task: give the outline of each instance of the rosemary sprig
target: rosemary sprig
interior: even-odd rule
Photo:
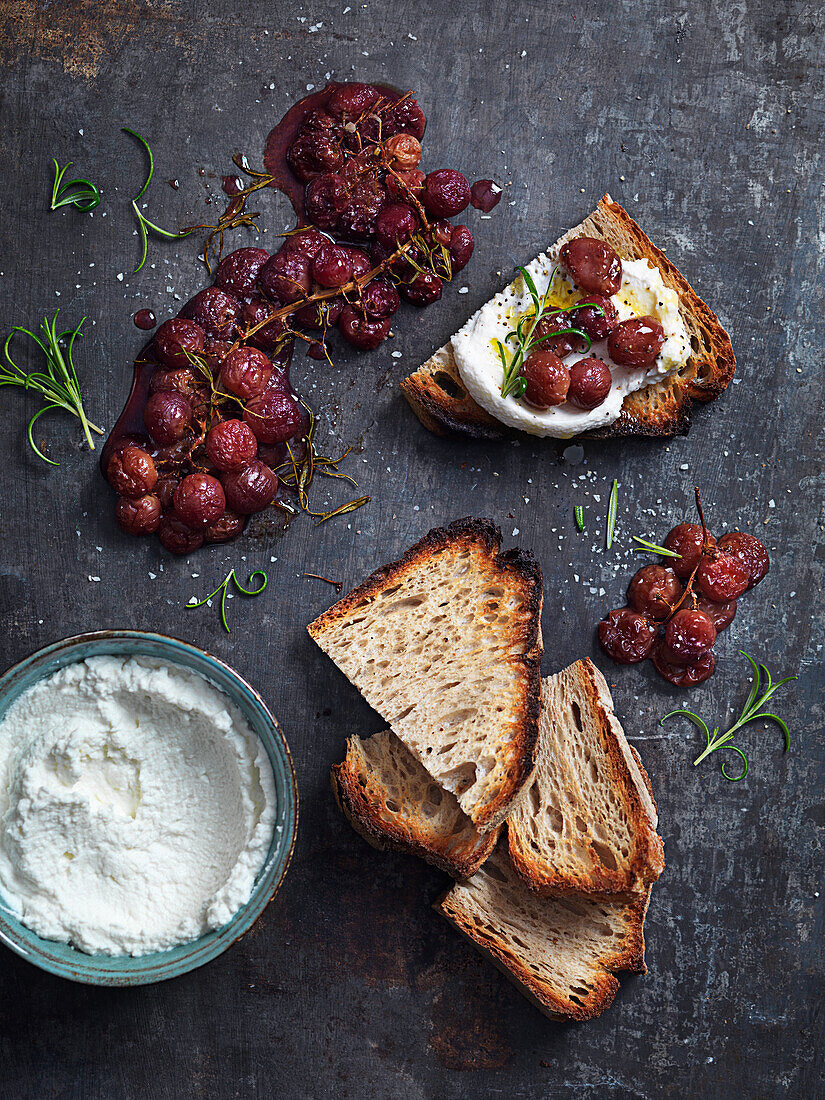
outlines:
[[[633,550],[655,553],[662,556],[679,559],[683,556],[662,546],[636,536],[632,536],[633,540],[640,544]]]
[[[510,396],[521,397],[526,389],[527,383],[521,372],[529,352],[541,342],[567,335],[574,335],[584,341],[589,352],[591,345],[590,337],[583,331],[573,327],[562,329],[534,338],[534,334],[549,306],[549,296],[557,269],[553,269],[546,292],[540,296],[532,277],[526,267],[517,267],[527,287],[533,306],[533,312],[526,314],[518,320],[516,327],[507,334],[503,342],[497,339],[492,340],[502,364],[503,375],[500,393],[503,398]],[[515,348],[508,362],[507,342],[515,342]],[[603,314],[602,308],[594,304],[593,308]]]
[[[0,386],[10,385],[37,392],[43,398],[44,404],[32,417],[28,423],[27,433],[30,446],[37,456],[47,463],[56,467],[59,463],[46,457],[34,443],[33,432],[35,423],[44,413],[57,409],[61,409],[77,417],[81,422],[86,440],[90,449],[95,450],[91,433],[104,434],[102,429],[89,421],[85,413],[80,387],[72,356],[74,341],[80,333],[85,316],[75,328],[58,332],[56,326],[59,309],[52,319],[44,318],[40,325],[41,337],[21,326],[14,326],[6,339],[3,352],[8,368],[0,364]],[[12,360],[9,347],[15,333],[25,334],[42,350],[46,360],[45,369],[27,373]],[[60,343],[68,340],[64,350]]]
[[[618,499],[618,481],[614,477],[610,493],[607,516],[605,544],[608,550],[612,547],[617,519]]]
[[[183,239],[192,233],[196,227],[191,227],[176,233],[165,230],[147,219],[140,210],[137,203],[146,191],[152,179],[154,171],[154,158],[148,142],[139,133],[127,127],[121,127],[122,131],[135,137],[142,145],[146,151],[149,159],[149,170],[145,182],[139,191],[134,197],[131,204],[134,212],[137,217],[141,236],[141,260],[133,273],[140,271],[146,260],[148,245],[148,233],[149,229],[168,239]]]
[[[579,532],[584,532],[583,506],[574,506],[574,517],[576,526]]]
[[[230,582],[234,585],[238,592],[246,596],[256,596],[263,592],[268,583],[267,574],[261,570],[256,570],[251,573],[247,583],[252,585],[255,575],[263,577],[263,582],[258,589],[245,588],[238,580],[233,567],[222,583],[216,589],[201,600],[196,602],[190,602],[186,605],[186,609],[195,609],[202,606],[212,599],[220,592],[221,596],[221,618],[225,632],[230,633],[230,629],[227,622],[226,611],[227,590]]]
[[[63,177],[67,170],[71,167],[73,162],[68,162],[61,170],[57,160],[53,159],[55,171],[50,208],[53,211],[61,207],[73,205],[82,212],[88,212],[96,208],[101,203],[101,195],[99,189],[90,181],[83,178],[76,178],[63,182]]]
[[[753,684],[740,716],[726,732],[720,734],[720,726],[715,727],[712,734],[703,719],[691,711],[684,709],[672,710],[659,721],[661,726],[669,717],[682,714],[701,730],[706,739],[706,747],[693,762],[695,767],[713,752],[724,749],[737,753],[743,761],[743,769],[739,775],[729,776],[724,762],[721,767],[722,775],[731,782],[738,782],[746,777],[749,767],[748,759],[742,749],[731,743],[734,734],[750,722],[761,719],[775,722],[782,729],[784,741],[784,752],[790,749],[790,733],[786,722],[774,713],[762,710],[766,703],[781,686],[799,678],[795,675],[784,678],[774,683],[767,667],[761,662],[757,663],[747,652],[740,650],[751,666],[753,673]],[[767,682],[763,691],[762,676],[763,672]]]

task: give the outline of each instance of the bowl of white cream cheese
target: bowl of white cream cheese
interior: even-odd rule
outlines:
[[[291,857],[297,826],[297,790],[288,746],[276,721],[257,692],[226,663],[186,643],[160,635],[130,631],[103,631],[65,639],[31,655],[0,677],[0,942],[45,970],[73,980],[100,985],[139,985],[178,976],[215,958],[251,927],[281,884]]]

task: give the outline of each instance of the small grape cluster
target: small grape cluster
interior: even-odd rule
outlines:
[[[769,570],[769,558],[763,542],[746,532],[730,531],[717,540],[707,530],[697,489],[696,497],[701,523],[680,523],[669,532],[663,545],[670,565],[650,564],[640,569],[632,578],[627,594],[628,606],[610,612],[597,629],[602,650],[618,664],[632,664],[650,657],[658,673],[675,686],[692,686],[708,680],[715,668],[714,646],[718,633],[730,625],[736,614],[738,598],[761,581]]]

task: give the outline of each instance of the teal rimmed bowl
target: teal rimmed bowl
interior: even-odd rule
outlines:
[[[266,862],[258,876],[251,897],[227,925],[196,940],[166,951],[137,956],[89,955],[61,942],[42,939],[15,919],[0,897],[0,942],[47,972],[78,982],[106,986],[135,986],[177,977],[208,962],[220,955],[252,926],[277,891],[288,869],[297,831],[298,795],[289,748],[278,724],[259,694],[236,671],[219,659],[185,642],[158,634],[133,631],[106,630],[66,638],[41,649],[11,668],[0,679],[0,720],[19,694],[63,667],[89,657],[104,655],[149,657],[176,664],[199,673],[224,692],[237,705],[262,742],[272,764],[277,800],[276,829]]]

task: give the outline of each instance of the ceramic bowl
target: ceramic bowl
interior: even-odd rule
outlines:
[[[162,952],[135,957],[125,956],[89,955],[63,943],[42,939],[15,919],[0,899],[0,942],[47,972],[79,982],[109,986],[138,986],[179,976],[218,957],[253,925],[279,887],[287,871],[297,832],[298,796],[289,748],[278,724],[260,696],[236,671],[214,656],[174,638],[145,632],[106,630],[67,638],[41,649],[8,670],[0,679],[0,720],[13,701],[28,688],[66,665],[94,656],[150,657],[197,671],[225,693],[241,711],[262,742],[272,764],[278,807],[274,836],[265,865],[258,876],[251,897],[228,924],[193,941]]]

